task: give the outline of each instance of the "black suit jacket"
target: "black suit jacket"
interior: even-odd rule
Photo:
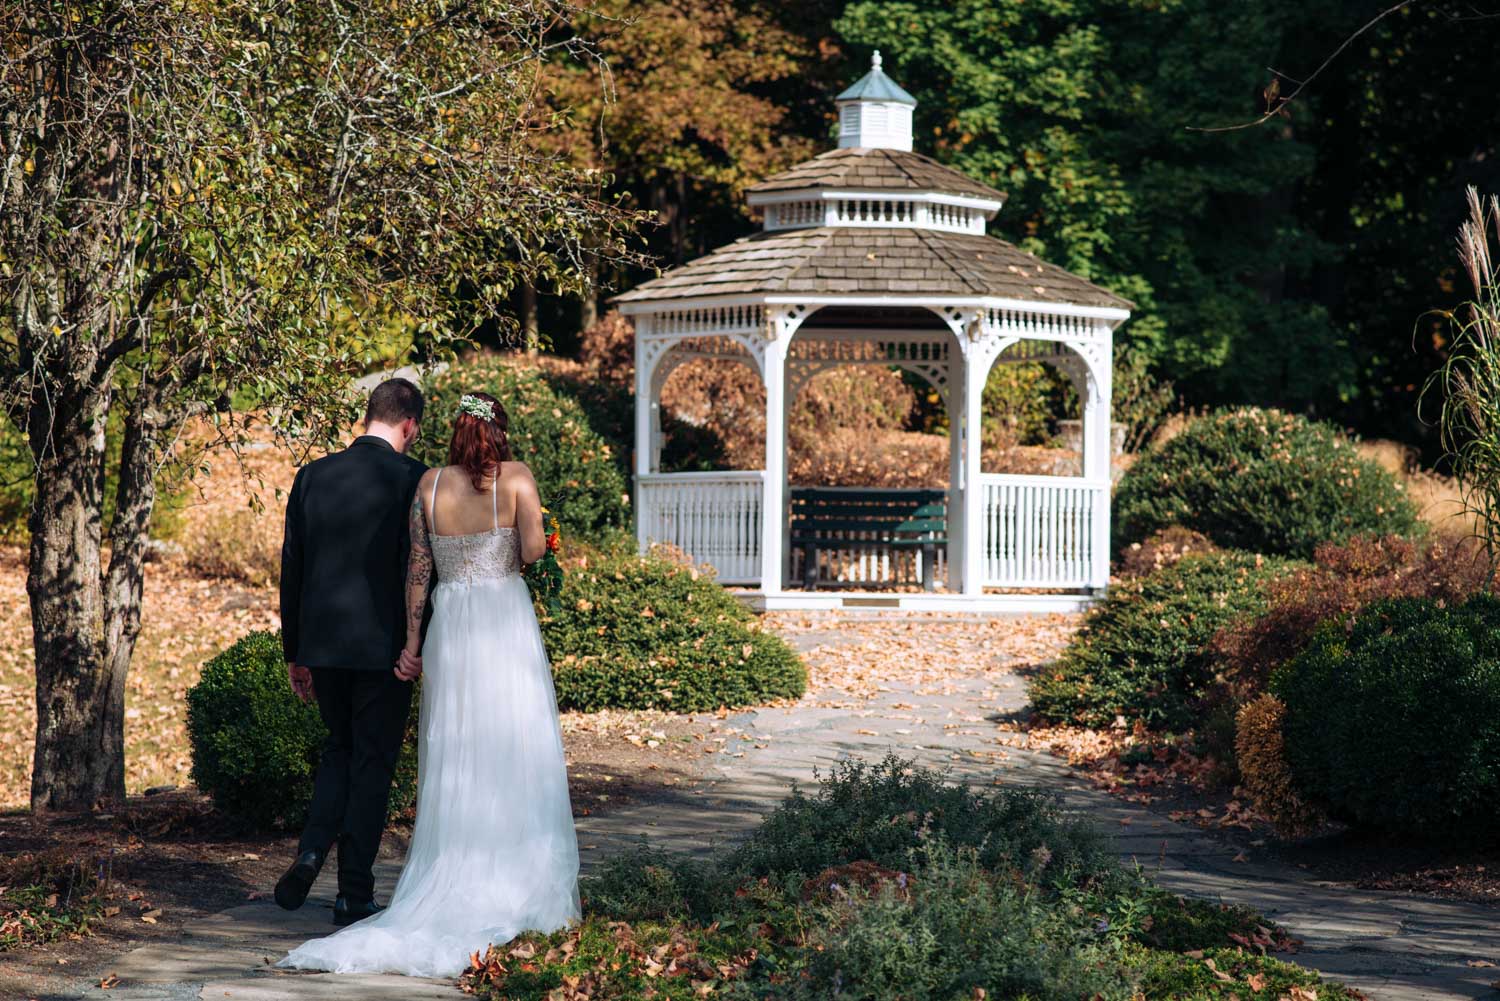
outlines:
[[[410,544],[409,513],[424,464],[398,453],[381,437],[360,436],[346,449],[313,462],[298,471],[287,505],[282,560],[280,603],[285,659],[307,667],[391,670],[405,640],[405,581]]]

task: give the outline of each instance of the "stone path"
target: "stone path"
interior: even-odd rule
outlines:
[[[878,759],[891,750],[952,771],[953,777],[978,784],[1036,785],[1059,791],[1069,806],[1090,816],[1112,839],[1121,856],[1142,865],[1173,891],[1250,905],[1277,919],[1306,944],[1295,960],[1360,988],[1376,1001],[1491,997],[1500,969],[1468,965],[1471,961],[1500,962],[1500,912],[1491,907],[1382,892],[1351,890],[1318,882],[1295,868],[1254,860],[1235,862],[1233,849],[1191,826],[1181,825],[1095,790],[1052,755],[1000,746],[995,722],[1025,705],[1023,682],[1013,674],[990,671],[923,687],[890,680],[887,690],[858,710],[809,705],[742,713],[726,722],[742,731],[717,758],[703,787],[578,822],[585,869],[611,853],[645,839],[655,846],[700,853],[741,835],[796,782],[811,783],[814,770],[846,758]],[[397,1001],[460,997],[450,983],[273,971],[269,965],[306,937],[326,932],[333,893],[331,878],[320,879],[303,911],[288,915],[266,901],[233,908],[201,923],[179,942],[144,947],[110,965],[123,983],[108,991],[85,985],[56,998],[124,1001],[322,999]],[[384,863],[377,872],[379,896],[388,897],[398,870]],[[798,636],[803,644],[836,642],[837,633]]]

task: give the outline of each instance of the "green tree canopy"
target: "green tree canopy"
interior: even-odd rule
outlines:
[[[187,419],[208,413],[233,437],[231,398],[256,404],[281,436],[331,441],[353,417],[349,378],[373,352],[370,332],[391,316],[412,318],[438,348],[499,310],[519,280],[577,287],[586,281],[590,256],[622,257],[619,229],[629,218],[599,196],[597,179],[537,143],[549,113],[533,99],[546,64],[582,50],[560,5],[534,0],[475,0],[465,3],[226,0],[1,0],[3,96],[0,100],[0,284],[8,308],[0,322],[0,374],[6,414],[27,434],[37,471],[28,580],[36,649],[38,724],[32,797],[36,807],[81,807],[123,796],[124,680],[138,630],[143,561],[156,474]],[[119,459],[107,464],[103,429],[113,415],[124,432]],[[116,496],[105,561],[104,491]]]

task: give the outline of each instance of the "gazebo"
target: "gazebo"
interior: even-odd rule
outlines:
[[[883,73],[878,51],[869,73],[838,97],[839,146],[749,188],[748,203],[764,213],[762,230],[661,275],[616,298],[635,324],[635,496],[639,544],[671,543],[716,569],[722,583],[748,586],[747,601],[766,609],[853,606],[1014,611],[1077,608],[1104,590],[1108,574],[1112,336],[1129,315],[1130,302],[984,233],[1005,200],[1003,194],[911,150],[914,98]],[[949,480],[935,528],[930,507],[913,523],[938,549],[838,521],[851,546],[830,589],[792,586],[819,571],[793,542],[793,497],[786,475],[786,422],[792,401],[816,372],[846,364],[914,370],[941,394],[950,423]],[[691,358],[750,365],[764,381],[767,415],[764,470],[662,473],[659,400],[669,374]],[[1082,476],[985,474],[981,468],[982,391],[994,364],[1039,361],[1053,365],[1069,379],[1082,402],[1083,444]],[[920,571],[928,590],[870,590],[893,580],[893,566],[936,561]]]

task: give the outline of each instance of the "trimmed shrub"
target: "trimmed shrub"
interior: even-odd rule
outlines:
[[[1241,616],[1260,614],[1265,608],[1265,583],[1290,571],[1286,561],[1241,553],[1227,552],[1184,557],[1141,578],[1127,579],[1112,587],[1106,600],[1092,612],[1057,663],[1042,670],[1029,687],[1032,706],[1044,720],[1108,727],[1120,716],[1155,729],[1179,729],[1192,723],[1194,707],[1213,679],[1213,662],[1204,649],[1218,630]]]
[[[1271,690],[1287,707],[1283,725],[1287,756],[1298,791],[1331,815],[1358,827],[1414,836],[1484,838],[1500,833],[1500,597],[1482,593],[1457,606],[1419,597],[1377,603],[1356,614],[1351,622],[1325,621],[1306,649],[1272,676]]]
[[[258,828],[293,829],[303,824],[311,795],[313,775],[327,733],[315,704],[304,704],[290,691],[279,635],[269,631],[252,632],[208,662],[187,697],[187,728],[193,756],[192,778],[201,790],[210,795],[220,810]],[[388,810],[392,818],[412,815],[416,794],[416,735],[418,695],[414,693],[413,706]]]
[[[1306,803],[1297,791],[1286,756],[1283,728],[1285,705],[1273,695],[1263,694],[1238,710],[1236,722],[1235,753],[1241,776],[1241,785],[1255,806],[1285,836],[1296,836],[1313,831],[1323,820],[1319,812]]]
[[[560,521],[564,534],[596,539],[629,523],[627,484],[608,442],[592,428],[582,404],[557,388],[560,384],[538,368],[520,365],[497,356],[482,356],[461,362],[426,381],[427,413],[423,438],[416,456],[431,465],[444,465],[460,396],[469,391],[485,391],[500,399],[510,418],[509,440],[516,459],[526,462],[534,472],[543,502]]]
[[[1398,537],[1357,536],[1342,543],[1324,543],[1317,548],[1313,565],[1268,582],[1268,607],[1263,615],[1238,620],[1216,634],[1210,646],[1222,673],[1222,685],[1212,698],[1216,703],[1236,706],[1262,693],[1272,672],[1301,651],[1309,642],[1318,624],[1329,618],[1346,615],[1376,601],[1399,597],[1428,597],[1456,605],[1484,588],[1493,573],[1480,547],[1470,542],[1454,542],[1438,538],[1420,543]]]
[[[1360,533],[1409,535],[1419,530],[1418,514],[1395,478],[1373,461],[1360,457],[1353,444],[1329,426],[1273,410],[1249,408],[1219,412],[1196,420],[1163,445],[1145,452],[1120,481],[1114,500],[1114,522],[1117,546],[1124,547],[1174,523],[1202,532],[1221,547],[1310,558],[1319,542],[1343,540]]]
[[[755,616],[707,574],[657,553],[642,557],[623,550],[568,570],[558,611],[543,613],[540,621],[552,665],[559,707],[587,711],[609,708],[657,708],[685,712],[764,703],[779,698],[799,698],[806,686],[806,669],[796,654],[781,638],[761,630]]]

